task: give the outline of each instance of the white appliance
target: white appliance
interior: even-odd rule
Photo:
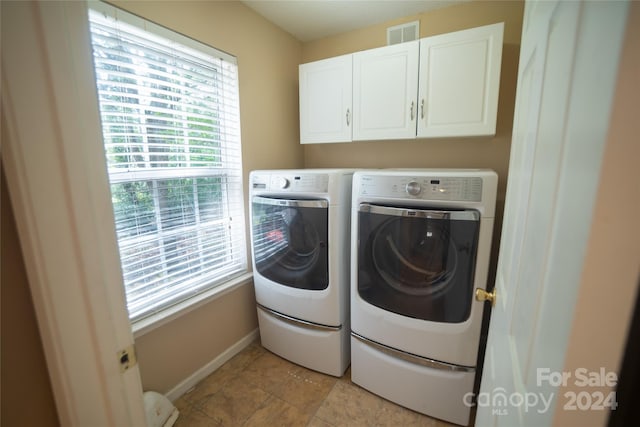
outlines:
[[[353,171],[340,169],[310,169],[306,170],[279,170],[253,171],[250,175],[251,217],[251,236],[254,278],[258,317],[262,345],[269,350],[295,363],[320,372],[341,377],[350,363],[349,336],[349,244],[351,188]]]
[[[486,285],[495,208],[497,175],[491,170],[376,170],[356,172],[353,177],[351,269],[351,373],[353,382],[387,399],[424,414],[462,425],[469,423],[470,407],[465,404],[465,395],[473,390],[484,304],[474,300],[475,288],[485,289]]]

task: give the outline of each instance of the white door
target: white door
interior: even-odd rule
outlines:
[[[548,374],[562,371],[591,221],[603,148],[606,136],[628,3],[624,2],[555,2],[527,2],[525,9],[508,186],[496,282],[497,303],[492,313],[476,418],[476,426],[551,425],[554,411],[561,410],[566,402],[563,396],[557,396],[557,385],[548,380]]]
[[[353,99],[354,115],[353,140],[370,140],[415,138],[416,130],[419,48],[419,41],[408,42],[355,53],[353,57]]]
[[[146,426],[139,370],[130,351],[130,369],[122,371],[119,351],[132,345],[133,338],[127,314],[115,232],[104,224],[114,224],[103,151],[89,34],[86,2],[5,2],[2,6],[2,36],[7,42],[2,47],[2,122],[8,136],[3,143],[2,161],[6,174],[35,309],[60,423],[64,426]]]
[[[347,142],[351,141],[352,135],[352,56],[350,54],[305,64],[299,66],[300,137],[300,143],[314,143]]]
[[[417,133],[418,137],[445,137],[495,134],[500,78],[504,23],[499,23],[481,27],[420,39],[419,112]]]

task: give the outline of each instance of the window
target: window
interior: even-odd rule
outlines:
[[[130,319],[135,322],[224,282],[247,271],[240,137],[237,65],[234,57],[107,5],[92,3],[89,18],[104,143],[123,275]]]

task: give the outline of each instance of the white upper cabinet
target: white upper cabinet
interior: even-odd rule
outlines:
[[[410,42],[359,52],[353,54],[353,140],[367,140],[416,138],[416,132],[419,47],[419,40]]]
[[[441,137],[487,135],[495,135],[499,87],[504,23],[500,23],[426,38],[420,41],[419,106],[420,110],[417,131],[417,137]]]
[[[352,55],[345,55],[328,59],[300,65],[299,70],[300,132],[301,143],[312,143],[345,142],[351,141],[352,137]]]
[[[477,136],[495,135],[496,129],[504,24],[500,23],[431,37],[414,41],[387,46],[300,65],[299,71],[300,87],[300,143],[350,142],[348,141]]]

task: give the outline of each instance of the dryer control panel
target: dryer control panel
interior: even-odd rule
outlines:
[[[302,192],[325,193],[328,191],[329,179],[329,174],[312,174],[278,173],[276,174],[256,174],[251,176],[251,186],[252,190],[261,190],[279,192]]]
[[[406,198],[425,200],[437,200],[481,202],[483,181],[481,177],[449,177],[427,176],[395,176],[373,175],[363,175],[360,181],[359,194],[377,197]]]

